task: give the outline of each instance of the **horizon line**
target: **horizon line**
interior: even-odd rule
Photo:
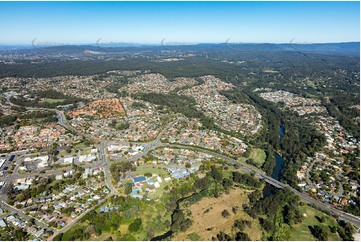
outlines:
[[[111,44],[115,47],[120,47],[123,45],[132,45],[155,46],[161,46],[165,45],[180,46],[186,46],[206,44],[216,45],[225,44],[239,45],[244,44],[271,44],[280,45],[284,44],[301,45],[324,44],[332,44],[355,43],[360,43],[360,39],[355,41],[348,41],[326,42],[291,42],[293,41],[287,42],[227,42],[229,41],[221,42],[167,42],[163,43],[163,41],[155,43],[149,42],[114,42],[112,41],[103,43],[93,42],[84,42],[64,43],[44,42],[40,42],[40,44],[28,43],[0,43],[0,46],[16,46],[49,47],[72,46],[87,46],[85,45],[92,46],[106,46],[111,48]]]

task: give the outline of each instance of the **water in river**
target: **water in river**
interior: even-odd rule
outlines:
[[[281,155],[276,152],[275,153],[276,164],[275,166],[272,173],[271,177],[277,180],[281,179],[280,178],[280,173],[282,168],[284,164],[284,161]],[[268,196],[270,196],[273,192],[275,188],[272,186],[267,184],[264,189],[263,191],[263,195],[267,197]],[[282,139],[285,133],[285,128],[282,124],[279,129],[280,140],[280,144],[282,141]]]
[[[283,158],[276,152],[275,153],[276,164],[273,170],[273,172],[271,176],[273,178],[279,180],[280,178],[280,173],[283,166],[284,162]]]
[[[281,125],[279,129],[280,140],[280,144],[282,144],[282,139],[285,134],[285,128],[284,124],[281,124]]]

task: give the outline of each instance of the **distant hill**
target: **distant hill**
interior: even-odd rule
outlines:
[[[133,51],[160,51],[164,50],[173,51],[181,51],[197,53],[214,52],[233,53],[236,51],[253,52],[251,51],[260,52],[280,52],[285,51],[333,55],[360,56],[360,42],[345,42],[343,43],[329,43],[307,44],[287,43],[281,44],[263,43],[259,44],[251,43],[219,43],[221,44],[204,43],[192,45],[169,45],[165,43],[162,45],[157,45],[125,44],[113,47],[111,46],[91,44],[87,45],[68,45],[44,47],[28,46],[22,46],[0,45],[0,51],[23,50],[24,52],[39,51],[39,50],[54,53],[73,54],[82,53],[85,51],[93,51],[107,53],[107,52],[126,51],[132,52]]]
[[[344,43],[333,43],[311,44],[295,44],[291,43],[285,44],[271,44],[267,43],[255,44],[237,44],[233,43],[213,44],[199,44],[198,46],[205,50],[208,49],[228,49],[232,51],[243,51],[247,52],[252,51],[261,52],[290,51],[301,52],[322,54],[335,55],[341,55],[360,56],[360,42],[346,42]],[[184,49],[188,48],[185,45]]]

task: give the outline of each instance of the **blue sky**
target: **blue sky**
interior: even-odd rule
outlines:
[[[360,31],[360,2],[0,2],[0,44],[30,44],[34,39],[39,44],[47,44],[96,43],[99,38],[101,43],[122,42],[152,43],[158,44],[166,37],[165,43],[192,43],[209,42],[221,43],[226,41],[238,43],[252,42],[259,43],[289,43],[293,38],[295,43],[313,43],[359,41]]]

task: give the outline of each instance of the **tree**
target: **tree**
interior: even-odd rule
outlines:
[[[239,212],[239,207],[237,206],[233,206],[232,208],[232,212],[235,214],[237,214],[238,210]]]
[[[218,168],[214,165],[212,165],[211,168],[210,175],[217,181],[221,181],[223,176],[223,175],[219,168]]]
[[[18,241],[22,240],[26,240],[25,239],[26,234],[22,229],[18,228],[14,231],[13,235],[14,235],[15,240],[20,240]]]
[[[231,241],[233,240],[231,236],[221,231],[218,235],[217,233],[217,238],[212,238],[212,240],[225,241]]]
[[[130,232],[134,232],[138,231],[142,223],[142,220],[139,218],[138,218],[134,220],[133,223],[130,224],[128,229],[129,229]]]
[[[328,237],[328,235],[326,227],[322,225],[314,225],[311,230],[311,232],[314,236],[316,238],[321,241],[326,241]]]
[[[29,222],[31,225],[35,225],[35,219],[33,218],[32,217],[29,221]]]
[[[224,218],[228,218],[230,215],[229,211],[225,209],[225,210],[222,211],[222,215]]]
[[[124,193],[127,195],[129,195],[132,191],[132,187],[131,183],[127,183],[125,187]]]
[[[247,234],[243,232],[237,232],[235,237],[235,241],[251,241],[251,240]]]
[[[70,146],[68,146],[65,148],[66,152],[70,154],[72,150]]]
[[[152,175],[152,174],[153,173],[148,172],[144,173],[144,176],[149,177],[153,176]]]
[[[231,180],[227,178],[223,178],[222,183],[223,187],[226,188],[231,188],[229,187],[233,186],[233,182]]]
[[[343,240],[348,241],[354,240],[353,235],[354,231],[353,226],[349,223],[344,222],[346,221],[340,220],[338,221],[339,225],[337,227],[337,231],[340,236]]]
[[[235,220],[234,223],[233,227],[236,228],[241,231],[244,229],[245,225],[241,220]]]
[[[53,240],[56,241],[62,241],[63,236],[64,234],[63,233],[59,233],[59,234],[55,236]]]
[[[260,218],[260,223],[265,230],[268,231],[272,231],[274,228],[274,224],[270,221],[267,219]]]

